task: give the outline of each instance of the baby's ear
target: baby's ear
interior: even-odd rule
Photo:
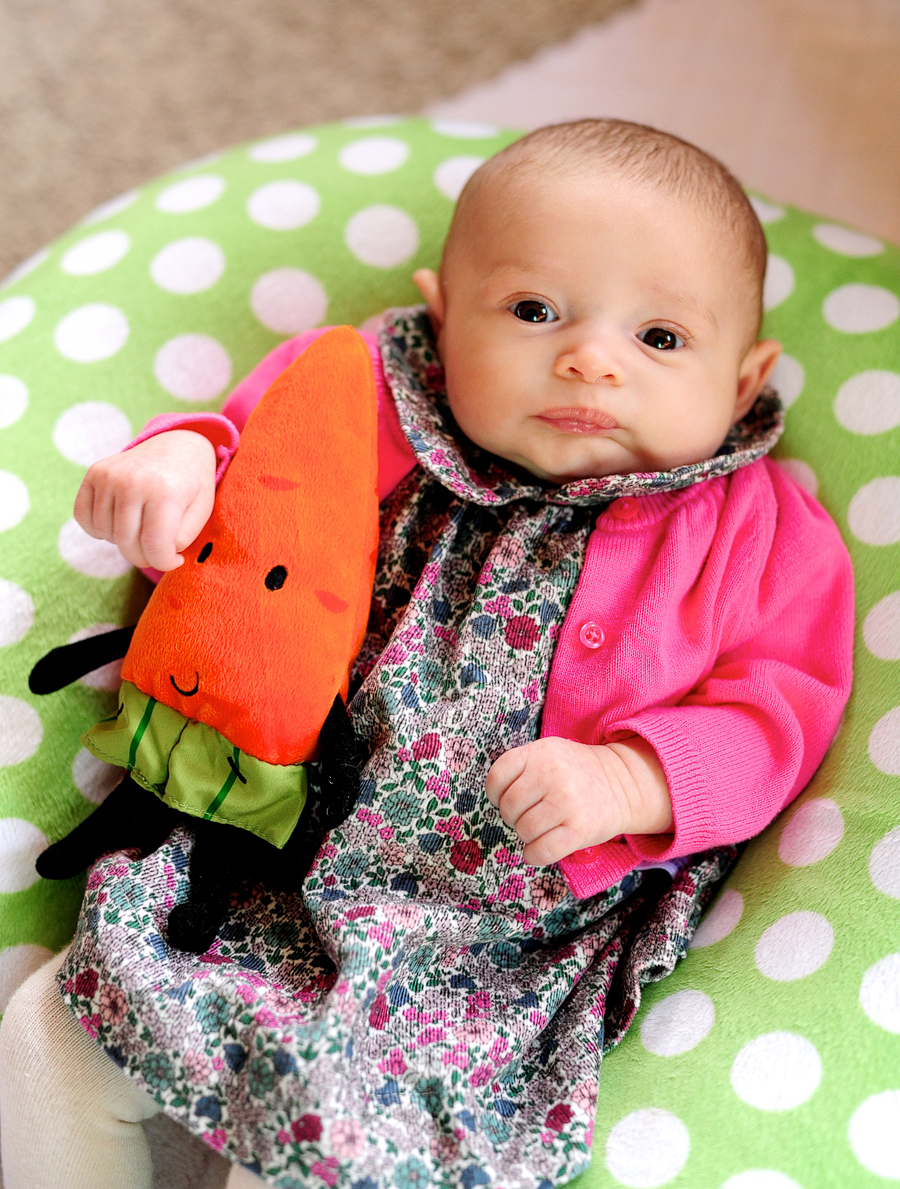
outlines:
[[[428,306],[435,335],[438,335],[443,325],[445,308],[444,297],[439,276],[433,270],[424,268],[416,271],[412,277],[413,281],[422,294]]]
[[[781,355],[782,347],[778,340],[766,339],[754,343],[747,353],[739,368],[734,422],[741,420],[750,409],[769,379]]]

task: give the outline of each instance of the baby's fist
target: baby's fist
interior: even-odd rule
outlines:
[[[488,798],[499,810],[504,821],[513,828],[524,845],[524,859],[536,866],[548,865],[582,848],[603,842],[623,832],[623,824],[628,818],[627,773],[615,755],[605,756],[606,748],[594,747],[557,737],[547,737],[508,751],[497,759],[488,773],[486,791]]]

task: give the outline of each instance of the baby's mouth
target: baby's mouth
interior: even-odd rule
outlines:
[[[537,415],[538,419],[548,423],[560,431],[575,434],[597,434],[620,428],[613,417],[601,410],[575,407],[553,408]]]

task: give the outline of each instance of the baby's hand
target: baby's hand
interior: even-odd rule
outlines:
[[[671,801],[662,768],[651,747],[638,737],[623,743],[594,746],[549,736],[503,753],[491,767],[486,782],[486,794],[508,825],[513,826],[524,845],[524,860],[534,866],[548,865],[580,849],[598,844],[625,833],[664,833],[672,829]]]
[[[212,443],[201,434],[188,430],[172,430],[157,435],[124,452],[103,459],[90,467],[77,495],[74,508],[75,519],[90,536],[113,542],[131,564],[167,571],[179,567],[184,560],[178,553],[194,540],[211,514],[215,492],[216,455]]]

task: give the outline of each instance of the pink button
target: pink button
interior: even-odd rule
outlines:
[[[579,632],[579,638],[584,646],[591,649],[596,649],[602,646],[605,640],[605,634],[601,626],[597,623],[593,621],[588,621],[581,625]]]
[[[586,865],[594,862],[600,852],[600,846],[591,846],[575,852],[568,856],[569,860],[580,865]]]
[[[623,497],[613,502],[610,507],[610,512],[616,519],[623,520],[629,520],[635,517],[639,512],[639,503],[637,499],[629,497]]]

